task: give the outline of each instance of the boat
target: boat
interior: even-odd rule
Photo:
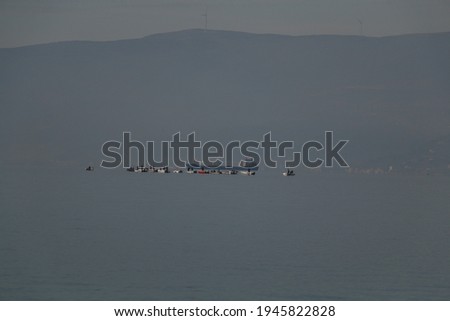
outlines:
[[[131,172],[137,172],[135,173],[140,172],[138,173],[143,172],[147,172],[150,170],[146,167],[140,166],[138,166],[134,167],[132,166],[128,168],[127,167],[126,171]]]
[[[86,171],[93,171],[94,169],[94,167],[92,166],[88,166],[86,169]]]
[[[231,164],[226,164],[228,165],[214,167],[205,165],[205,164],[193,162],[187,164],[186,169],[186,173],[191,174],[197,173],[198,174],[219,174],[232,175],[236,174],[240,172],[246,175],[254,175],[258,169],[258,164],[253,158],[246,157],[245,159],[240,161],[238,166],[234,166]]]
[[[169,173],[169,171],[167,166],[160,168],[158,168],[157,172],[160,173]]]
[[[230,175],[236,175],[238,172],[235,170],[226,170],[221,172],[223,173],[221,174]]]
[[[174,173],[178,173],[176,174],[183,173],[183,171],[179,169],[177,169],[172,172]]]
[[[186,173],[191,174],[195,174],[197,173],[197,169],[195,169],[191,166],[188,166],[186,169]]]
[[[289,170],[289,169],[285,172],[283,172],[283,176],[295,176],[295,174],[293,170]]]
[[[142,166],[138,166],[137,168],[136,166],[135,172],[148,172],[149,170],[149,168]]]
[[[258,163],[252,159],[251,158],[247,158],[245,159],[240,161],[239,165],[240,169],[240,173],[244,175],[248,175],[249,176],[254,175],[257,173],[254,171],[258,170]]]
[[[256,174],[255,172],[250,170],[249,168],[247,171],[240,171],[240,173],[244,175],[251,176]]]

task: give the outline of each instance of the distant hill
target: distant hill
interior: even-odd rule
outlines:
[[[334,130],[337,139],[351,139],[343,154],[353,167],[389,167],[448,168],[450,160],[450,33],[410,35],[378,38],[351,36],[300,36],[264,35],[222,31],[187,30],[149,36],[145,38],[110,42],[64,42],[0,50],[0,162],[5,163],[87,164],[101,161],[101,144],[108,139],[120,139],[122,131],[132,131],[133,138],[145,140],[167,140],[178,130],[185,134],[195,130],[201,140],[216,139],[224,142],[234,139],[259,139],[269,130],[277,140],[287,139],[296,141],[298,149],[305,140],[322,138],[324,130]]]

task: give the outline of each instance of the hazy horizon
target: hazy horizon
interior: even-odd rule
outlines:
[[[166,34],[172,34],[193,31],[199,30],[203,31],[214,32],[223,32],[238,33],[256,35],[267,35],[291,37],[295,38],[304,37],[319,37],[323,36],[336,37],[353,37],[376,38],[381,38],[398,37],[409,36],[424,35],[443,34],[450,33],[450,31],[431,32],[413,33],[397,34],[378,36],[374,35],[370,36],[353,34],[307,34],[295,35],[287,34],[256,32],[238,31],[234,30],[216,29],[209,29],[205,30],[201,28],[188,28],[171,31],[161,32],[157,32],[137,37],[123,38],[116,39],[112,40],[93,40],[83,39],[61,40],[32,44],[28,44],[10,47],[0,47],[0,49],[11,49],[24,47],[35,46],[59,43],[70,42],[95,42],[104,43],[120,41],[135,40],[143,39],[149,37]]]
[[[329,0],[303,1],[285,1],[266,0],[256,2],[252,0],[233,1],[211,0],[164,1],[160,0],[119,0],[111,1],[99,0],[91,1],[83,0],[79,1],[67,0],[62,1],[46,0],[35,2],[28,0],[5,0],[0,3],[0,48],[9,48],[65,41],[109,41],[138,38],[161,33],[205,28],[205,15],[207,11],[207,29],[233,31],[261,34],[272,34],[298,36],[315,35],[358,35],[379,37],[397,35],[446,32],[450,32],[450,21],[448,17],[450,10],[450,2],[437,0],[426,1],[420,0],[367,0],[359,1],[349,0],[333,1]]]

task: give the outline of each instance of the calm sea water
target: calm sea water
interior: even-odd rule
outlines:
[[[389,175],[303,174],[286,178],[275,172],[267,171],[252,177],[175,174],[166,175],[102,170],[87,172],[81,169],[29,170],[0,172],[0,299],[5,300],[450,300],[450,177]]]

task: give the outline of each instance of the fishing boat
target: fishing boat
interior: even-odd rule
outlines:
[[[256,174],[256,172],[252,171],[249,169],[246,171],[241,171],[239,172],[243,175],[251,176]]]
[[[240,161],[239,165],[240,169],[240,173],[244,175],[248,175],[249,176],[254,175],[257,173],[254,171],[258,170],[258,163],[253,159],[247,157],[243,160]]]
[[[221,174],[230,175],[236,175],[238,172],[235,170],[226,170],[221,172],[223,173]]]
[[[197,173],[197,171],[191,168],[188,168],[186,172],[188,174],[193,174]]]
[[[293,170],[289,170],[289,169],[285,172],[283,172],[283,176],[295,176],[295,174]]]
[[[167,166],[160,168],[158,168],[157,172],[160,173],[169,173],[169,170]]]

